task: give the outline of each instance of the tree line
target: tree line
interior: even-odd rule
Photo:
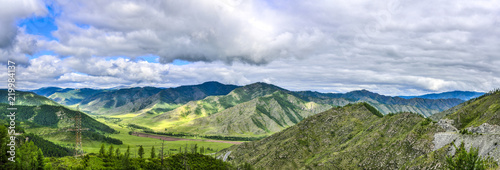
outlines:
[[[177,137],[199,137],[209,139],[221,140],[236,141],[253,141],[262,139],[268,136],[252,137],[246,137],[232,136],[212,135],[198,135],[180,132],[158,132],[150,130],[145,130],[142,132],[160,135],[170,136]],[[130,131],[129,134],[130,134],[134,133]]]

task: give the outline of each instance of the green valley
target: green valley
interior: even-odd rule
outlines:
[[[38,92],[48,95],[53,101],[42,96],[27,92],[19,92],[23,98],[30,101],[16,106],[21,114],[18,118],[20,131],[37,141],[34,145],[48,151],[40,143],[59,148],[58,155],[63,157],[49,159],[53,166],[74,169],[89,161],[94,162],[98,167],[107,166],[121,162],[120,157],[106,157],[101,155],[103,144],[106,151],[110,148],[122,151],[129,150],[128,159],[133,162],[141,160],[140,155],[149,160],[135,168],[156,167],[158,159],[151,158],[151,148],[155,147],[155,154],[159,153],[159,147],[164,146],[165,159],[179,159],[180,154],[204,153],[200,155],[185,155],[182,160],[191,157],[208,161],[215,161],[214,156],[229,161],[220,165],[230,169],[240,166],[277,169],[384,168],[395,169],[413,167],[423,168],[445,164],[446,151],[453,147],[449,141],[442,142],[439,136],[448,131],[437,121],[443,117],[459,123],[455,125],[459,129],[476,127],[484,123],[496,124],[498,92],[492,92],[463,103],[458,99],[425,99],[417,98],[407,99],[385,96],[363,90],[342,94],[336,93],[294,92],[267,83],[256,83],[240,87],[211,82],[198,85],[167,89],[149,87],[139,88],[97,90],[87,89],[47,89]],[[77,114],[82,116],[82,127],[86,129],[82,132],[83,152],[88,156],[87,160],[64,157],[73,154],[76,133],[67,131],[74,126],[74,118]],[[7,104],[0,104],[0,110],[5,111],[0,118],[3,124],[7,124]],[[436,113],[447,108],[451,109]]]

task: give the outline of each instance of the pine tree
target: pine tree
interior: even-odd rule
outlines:
[[[151,159],[154,159],[156,155],[155,156],[155,151],[154,146],[152,146],[151,155]]]
[[[90,159],[89,155],[85,155],[83,158],[83,165],[84,169],[86,167],[88,167],[89,159]]]
[[[117,148],[115,152],[117,159],[120,159],[121,157],[120,148]]]
[[[129,161],[130,151],[130,147],[129,145],[123,157],[122,158],[122,164],[124,168],[125,169],[129,169],[130,165]]]
[[[105,146],[106,145],[102,144],[100,149],[98,157],[99,156],[100,157],[104,157],[105,155]]]
[[[125,153],[124,157],[127,159],[129,159],[130,155],[130,147],[129,145]]]
[[[43,153],[41,149],[38,149],[37,156],[37,169],[39,170],[43,170],[45,165],[44,162],[44,158]]]
[[[114,156],[113,153],[114,150],[113,145],[110,145],[108,152],[108,157],[111,158]]]
[[[141,144],[140,147],[138,151],[138,154],[141,159],[143,158],[144,154],[144,150]]]

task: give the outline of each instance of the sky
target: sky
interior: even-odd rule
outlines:
[[[7,60],[16,61],[16,84],[18,89],[33,89],[50,86],[78,88],[108,88],[120,86],[143,86],[172,87],[215,81],[227,84],[245,85],[256,82],[266,82],[291,90],[310,90],[322,92],[344,92],[363,89],[387,95],[415,95],[456,90],[487,91],[500,87],[500,1],[480,0],[422,0],[418,1],[402,0],[354,0],[348,1],[326,0],[187,0],[177,1],[143,0],[139,1],[127,0],[113,1],[91,0],[0,0],[0,78],[7,87]]]

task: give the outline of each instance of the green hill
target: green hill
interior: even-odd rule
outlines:
[[[66,88],[62,89],[64,88],[54,87],[45,87],[38,89],[29,91],[35,93],[36,93],[36,94],[47,97],[57,92],[65,92],[70,91],[75,89],[70,88]]]
[[[207,82],[202,84],[163,89],[152,87],[141,87],[118,89],[96,90],[98,89],[64,89],[52,87],[34,90],[34,92],[47,96],[51,99],[61,104],[73,107],[78,104],[83,111],[92,114],[106,115],[139,114],[147,112],[157,114],[167,112],[185,104],[195,107],[185,108],[179,110],[188,110],[185,112],[192,112],[196,109],[197,113],[204,112],[202,107],[197,108],[194,103],[189,103],[207,98],[206,102],[210,102],[212,107],[209,111],[205,109],[207,113],[211,114],[264,95],[266,95],[278,90],[284,91],[297,97],[305,101],[336,106],[343,106],[349,103],[364,102],[369,103],[384,114],[402,112],[412,112],[421,114],[427,117],[455,106],[463,102],[463,100],[457,99],[430,99],[414,98],[408,99],[386,96],[364,90],[353,91],[346,93],[323,93],[308,91],[304,91],[292,92],[273,85],[262,83],[255,83],[239,88],[233,85],[226,85],[216,82]],[[213,97],[212,96],[228,95],[232,91],[232,95],[226,96],[222,98]]]
[[[262,83],[255,83],[235,89],[228,94],[221,96],[209,96],[202,100],[192,101],[185,104],[172,110],[164,109],[166,105],[167,107],[172,105],[158,104],[154,106],[149,110],[142,114],[128,121],[129,123],[138,124],[149,127],[156,130],[164,130],[165,128],[169,129],[187,123],[195,119],[212,115],[220,112],[224,110],[259,97],[271,94],[277,91],[287,91],[283,89],[273,85]]]
[[[33,133],[47,139],[49,139],[53,142],[74,142],[75,138],[75,132],[69,131],[68,130],[74,127],[74,116],[81,114],[82,128],[88,129],[82,132],[82,139],[86,141],[97,141],[115,144],[123,144],[120,140],[108,137],[103,134],[118,133],[116,131],[107,125],[97,121],[84,113],[69,109],[63,106],[44,105],[38,106],[26,106],[16,105],[16,128],[18,127],[25,130],[23,132]],[[0,123],[7,125],[10,120],[7,116],[10,111],[6,109],[10,105],[4,104],[0,104]]]
[[[81,89],[74,89],[55,92],[51,94],[47,97],[57,102],[58,103],[65,105],[72,105],[80,103],[82,100],[95,94],[104,92],[109,90],[92,89],[88,88],[85,88]]]
[[[433,134],[441,129],[435,124],[417,114],[405,113],[381,117],[375,115],[363,104],[355,104],[339,108],[335,108],[312,116],[295,125],[264,139],[233,146],[220,153],[226,153],[230,150],[229,159],[236,164],[247,162],[258,168],[279,169],[395,169],[401,168],[413,159],[431,152],[433,144]]]
[[[476,127],[484,123],[488,123],[494,125],[500,125],[500,90],[496,90],[488,93],[475,99],[470,100],[467,104],[459,108],[456,108],[453,113],[450,114],[445,117],[446,118],[454,120],[454,124],[453,125],[459,129],[461,129],[473,126]]]
[[[169,128],[169,131],[187,132],[193,134],[215,135],[234,136],[259,136],[272,134],[294,125],[301,121],[305,118],[331,108],[331,106],[318,104],[311,102],[306,102],[289,94],[282,91],[277,91],[271,94],[256,98],[247,102],[242,103],[208,116],[195,119],[187,123]]]
[[[25,129],[31,128],[48,127],[53,128],[54,131],[57,131],[61,128],[67,128],[72,127],[74,123],[73,119],[76,115],[81,114],[82,126],[84,128],[88,128],[94,131],[100,131],[108,133],[114,133],[115,130],[106,125],[99,122],[85,114],[78,111],[72,110],[62,106],[43,105],[39,106],[21,106],[17,105],[19,106],[14,106],[17,108],[16,121],[25,122]],[[0,104],[0,119],[8,120],[7,116],[10,111],[6,109],[9,106],[6,104]]]
[[[164,89],[152,87],[139,87],[106,91],[100,92],[85,98],[78,103],[83,111],[93,114],[101,114],[108,115],[134,113],[143,109],[155,107],[156,108],[166,110],[170,110],[190,101],[200,100],[208,96],[221,95],[225,95],[239,86],[226,85],[216,82],[207,82],[199,85],[185,86]]]
[[[359,90],[346,93],[323,93],[307,91],[294,92],[295,95],[300,98],[307,101],[313,101],[317,103],[328,104],[342,106],[348,103],[362,102],[366,102],[370,104],[376,108],[384,114],[403,112],[409,112],[418,113],[428,117],[436,113],[446,110],[465,101],[458,99],[428,99],[416,98],[406,99],[398,97],[385,96],[365,90]]]
[[[16,91],[15,94],[16,99],[15,104],[18,105],[32,106],[47,105],[59,105],[59,104],[43,96],[38,95],[34,93],[30,92]],[[9,103],[7,96],[8,96],[8,91],[4,89],[0,89],[0,96],[5,96],[1,98],[0,99],[0,103],[5,103],[5,104]]]

